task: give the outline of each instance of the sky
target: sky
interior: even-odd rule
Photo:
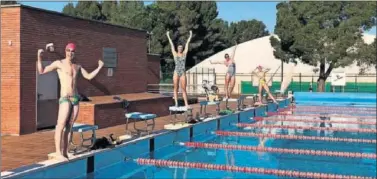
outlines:
[[[276,20],[276,4],[279,2],[233,2],[227,1],[229,2],[217,2],[218,10],[219,14],[218,17],[223,19],[229,22],[237,22],[243,20],[250,20],[255,19],[263,22],[267,26],[267,30],[271,33],[273,33]],[[63,8],[68,2],[41,2],[23,1],[22,4],[44,9],[61,12]],[[376,35],[377,31],[375,26],[374,28],[365,33]],[[145,2],[146,5],[153,3],[151,2]]]

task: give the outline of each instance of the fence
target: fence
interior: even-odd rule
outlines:
[[[333,92],[335,89],[335,92],[361,92],[376,93],[376,74],[359,75],[357,74],[346,74],[346,86],[343,88],[337,87],[333,88],[330,82],[326,82],[325,89],[326,92]],[[207,80],[215,84],[220,88],[220,92],[223,92],[225,80],[225,73],[216,73],[214,69],[198,69],[193,72],[186,72],[187,80],[187,91],[190,93],[203,93],[201,86],[203,80]],[[292,81],[289,86],[288,90],[297,92],[300,91],[309,91],[310,85],[312,83],[312,90],[317,92],[317,84],[318,74],[305,74],[300,73],[292,75]],[[255,82],[255,79],[251,73],[236,73],[236,81],[234,89],[234,94],[253,94],[258,92],[258,88]],[[173,73],[165,73],[161,75],[162,77],[160,84],[150,84],[149,88],[150,90],[153,86],[156,91],[156,86],[160,86],[158,90],[173,92],[173,79]],[[269,86],[271,91],[279,90],[281,85],[281,80],[282,78],[280,73],[276,74],[272,78],[272,73],[266,75],[266,79],[267,81],[271,79]]]

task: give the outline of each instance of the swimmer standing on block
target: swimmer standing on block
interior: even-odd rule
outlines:
[[[98,62],[98,66],[93,72],[89,73],[80,65],[73,63],[73,58],[74,60],[76,46],[72,43],[68,43],[65,49],[65,59],[57,60],[52,63],[44,68],[43,69],[42,62],[43,50],[41,49],[38,50],[38,55],[37,66],[39,74],[45,74],[52,71],[56,70],[58,74],[61,89],[60,93],[59,106],[58,119],[57,124],[55,130],[55,139],[56,155],[56,159],[66,161],[68,160],[68,143],[70,138],[71,130],[76,119],[77,119],[79,108],[79,97],[77,89],[77,77],[80,72],[85,79],[90,80],[94,78],[98,73],[104,64],[100,59]]]
[[[192,37],[192,32],[190,29],[190,35],[187,41],[184,50],[182,45],[180,43],[177,47],[177,51],[175,51],[175,47],[170,37],[169,32],[168,30],[166,34],[167,35],[169,42],[171,46],[171,51],[173,55],[175,64],[175,68],[173,77],[174,89],[174,94],[175,106],[178,106],[178,93],[179,81],[182,90],[182,94],[186,108],[189,108],[186,89],[187,82],[186,81],[185,67],[186,63],[186,59],[190,42]]]
[[[270,98],[274,101],[275,104],[279,104],[270,92],[269,88],[265,79],[266,73],[271,69],[267,68],[264,70],[263,71],[263,67],[259,65],[252,73],[252,74],[256,75],[259,79],[259,91],[258,98],[260,103],[262,103],[262,90],[265,89]],[[254,71],[259,70],[256,72]]]
[[[235,46],[231,56],[231,58],[227,52],[224,56],[225,60],[223,61],[214,61],[216,62],[210,61],[211,64],[223,64],[228,67],[228,68],[225,79],[225,92],[226,96],[225,99],[226,99],[230,98],[235,85],[235,84],[236,64],[234,59],[235,53],[237,46],[237,42]]]

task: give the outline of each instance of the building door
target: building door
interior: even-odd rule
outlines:
[[[49,73],[40,75],[37,71],[37,95],[36,100],[37,98],[37,130],[48,128],[53,128],[57,124],[58,108],[58,81],[58,76],[56,71],[54,71]],[[43,68],[44,67],[52,63],[52,61],[42,61]]]

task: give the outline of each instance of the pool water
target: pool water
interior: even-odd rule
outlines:
[[[344,175],[352,175],[368,177],[376,177],[376,159],[360,158],[352,158],[329,156],[305,155],[282,153],[247,151],[204,148],[195,148],[178,145],[179,140],[176,145],[169,145],[149,153],[137,156],[141,158],[148,158],[187,162],[196,162],[227,165],[233,165],[243,167],[250,167],[285,170],[291,170],[303,172],[313,172]],[[282,176],[259,174],[255,174],[187,168],[167,167],[158,167],[142,165],[138,165],[134,160],[126,160],[105,169],[93,173],[91,177],[98,178],[106,177],[138,179],[143,178],[147,179],[160,178],[287,178],[286,176]],[[260,146],[277,148],[296,149],[322,150],[343,152],[376,153],[376,143],[339,142],[306,140],[298,140],[248,137],[230,136],[222,136],[209,133],[194,137],[193,142],[199,142],[251,146]],[[310,130],[284,129],[275,128],[269,129],[247,129],[234,126],[225,130],[229,131],[278,134],[287,135],[312,136],[360,139],[371,139],[376,140],[376,133],[364,133]],[[329,127],[330,124],[320,123],[275,121],[260,121],[257,123],[266,124],[274,124],[285,125]],[[332,124],[332,127],[351,128],[362,128],[375,129],[377,125]],[[346,121],[351,119],[343,119]]]

